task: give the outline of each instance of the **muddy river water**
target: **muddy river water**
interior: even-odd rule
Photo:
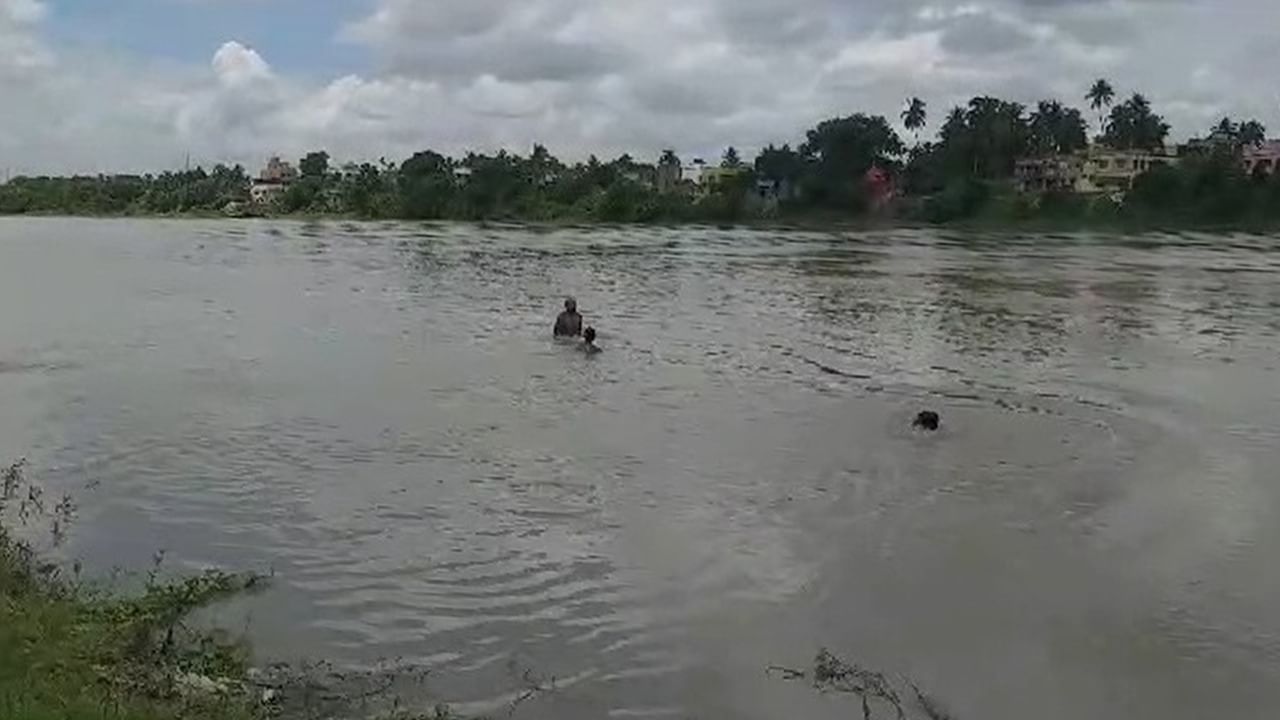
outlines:
[[[96,572],[149,566],[158,549],[174,572],[213,566],[273,571],[269,589],[228,609],[264,661],[324,658],[341,667],[366,668],[390,660],[430,667],[430,695],[467,712],[504,714],[530,677],[555,678],[554,688],[520,704],[514,718],[860,718],[849,698],[823,696],[764,672],[772,664],[804,666],[820,646],[928,689],[960,720],[1276,718],[1280,704],[1280,238],[1243,235],[987,235],[917,230],[833,234],[734,229],[567,229],[325,222],[0,219],[0,460],[27,456],[34,479],[75,496],[79,515],[65,551]],[[548,337],[564,295],[574,294],[605,351],[592,357]],[[912,432],[910,418],[927,407],[943,417],[938,434]]]

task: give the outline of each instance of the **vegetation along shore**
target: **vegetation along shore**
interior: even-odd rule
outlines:
[[[807,131],[799,145],[766,146],[749,161],[731,146],[714,162],[685,158],[668,149],[650,163],[628,156],[566,164],[537,144],[527,156],[506,152],[449,157],[427,149],[399,162],[336,164],[324,150],[307,153],[296,165],[273,157],[255,176],[238,164],[138,175],[12,178],[0,187],[0,214],[315,216],[419,220],[506,220],[528,222],[793,222],[812,225],[867,221],[896,223],[1081,226],[1276,226],[1280,221],[1280,141],[1269,140],[1261,123],[1224,118],[1201,137],[1176,146],[1168,144],[1170,127],[1141,93],[1120,100],[1108,80],[1098,80],[1083,98],[1098,117],[1094,138],[1084,112],[1054,99],[1031,106],[993,97],[977,97],[945,114],[934,140],[921,139],[931,116],[924,100],[910,98],[899,120],[911,137],[904,139],[886,117],[859,113],[822,121]]]

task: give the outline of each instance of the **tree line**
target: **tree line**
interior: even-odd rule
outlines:
[[[638,222],[677,221],[735,221],[766,214],[856,216],[869,208],[868,170],[878,167],[893,177],[902,197],[895,207],[899,217],[936,222],[985,217],[1019,219],[1047,216],[1223,221],[1280,218],[1280,174],[1246,177],[1239,157],[1246,147],[1263,143],[1266,129],[1258,121],[1225,119],[1208,129],[1210,141],[1197,146],[1176,166],[1158,168],[1140,177],[1124,203],[1107,198],[1015,196],[1011,181],[1019,158],[1071,154],[1090,146],[1090,127],[1083,110],[1050,98],[1032,105],[981,95],[945,114],[933,139],[921,139],[930,117],[927,103],[911,97],[899,119],[911,138],[904,139],[885,116],[861,113],[824,120],[805,132],[798,144],[769,145],[748,161],[734,147],[726,148],[710,181],[696,187],[679,179],[684,162],[670,149],[649,164],[629,156],[565,163],[537,144],[527,156],[504,151],[449,157],[427,149],[401,161],[336,165],[325,151],[310,152],[296,163],[300,174],[275,201],[271,211],[284,214],[340,214],[364,218]],[[146,214],[216,212],[248,200],[252,179],[242,166],[217,165],[212,168],[143,175],[16,178],[0,187],[0,213]],[[1099,79],[1082,98],[1099,119],[1093,141],[1117,150],[1158,150],[1165,146],[1171,127],[1141,93],[1120,100],[1110,82]]]

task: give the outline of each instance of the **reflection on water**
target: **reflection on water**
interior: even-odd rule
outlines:
[[[81,516],[71,550],[96,567],[144,566],[158,547],[181,566],[272,567],[274,589],[225,612],[248,627],[264,658],[325,657],[356,668],[392,658],[431,666],[430,693],[475,711],[499,709],[522,689],[516,666],[557,678],[556,690],[520,705],[520,717],[849,717],[850,706],[763,676],[768,664],[802,664],[820,645],[922,684],[962,718],[1267,718],[1280,703],[1280,532],[1278,528],[1280,253],[1272,237],[1199,235],[1011,237],[908,231],[853,234],[664,228],[526,230],[514,227],[332,223],[5,220],[0,223],[0,457],[28,456],[44,482],[78,494]],[[563,294],[576,295],[607,352],[592,359],[548,339]],[[909,420],[924,406],[942,412],[938,435],[912,433]]]

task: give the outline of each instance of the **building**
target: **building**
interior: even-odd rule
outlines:
[[[696,186],[700,186],[703,184],[704,174],[709,168],[704,159],[698,158],[693,160],[688,164],[681,168],[681,179],[691,183]]]
[[[1018,159],[1015,164],[1014,175],[1017,189],[1021,193],[1074,192],[1083,174],[1085,162],[1082,155],[1074,154]]]
[[[680,184],[682,177],[682,167],[676,162],[668,163],[659,162],[656,168],[655,184],[659,192],[666,193],[674,192]]]
[[[283,161],[277,156],[273,156],[260,173],[259,179],[263,181],[287,184],[297,179],[298,175],[297,171],[290,163]]]
[[[865,173],[863,182],[869,207],[872,211],[882,211],[897,196],[897,189],[892,175],[886,170],[877,166],[873,166]]]
[[[728,182],[745,174],[749,171],[744,167],[707,167],[702,171],[699,184],[707,188],[712,188],[718,185]]]
[[[729,168],[725,167],[703,165],[701,170],[695,179],[686,178],[695,198],[702,198],[708,196],[719,188],[729,187],[734,180],[745,177],[750,170],[745,166]],[[751,189],[747,184],[741,184],[741,190],[744,195],[751,196]]]
[[[790,179],[773,179],[761,177],[756,180],[755,187],[756,196],[766,205],[776,205],[782,202],[790,201],[796,198],[795,186]]]
[[[1179,161],[1176,156],[1164,150],[1154,152],[1139,150],[1118,150],[1097,146],[1088,149],[1083,160],[1083,168],[1075,186],[1077,192],[1085,194],[1107,194],[1124,193],[1131,190],[1136,177],[1156,167],[1175,164]]]
[[[1242,161],[1245,172],[1250,175],[1257,173],[1270,175],[1280,168],[1280,140],[1273,139],[1266,141],[1258,146],[1245,147],[1242,151]]]
[[[1068,155],[1057,155],[1018,159],[1014,165],[1014,178],[1017,190],[1023,193],[1073,192],[1084,194],[1105,194],[1118,197],[1132,189],[1135,180],[1141,175],[1155,168],[1178,163],[1179,157],[1168,151],[1121,150],[1095,145],[1087,150]]]
[[[296,169],[278,157],[272,157],[251,184],[250,191],[250,197],[252,202],[257,205],[264,205],[274,203],[298,176]]]
[[[1191,138],[1184,144],[1178,146],[1177,150],[1179,157],[1204,157],[1225,152],[1230,153],[1236,151],[1238,139],[1236,134],[1216,127],[1206,138]]]
[[[657,185],[658,170],[652,165],[634,165],[621,171],[620,176],[630,182],[649,188],[655,188]]]
[[[254,181],[250,188],[250,196],[251,202],[257,205],[266,205],[274,203],[281,196],[287,188],[287,184],[264,181],[259,179]]]

